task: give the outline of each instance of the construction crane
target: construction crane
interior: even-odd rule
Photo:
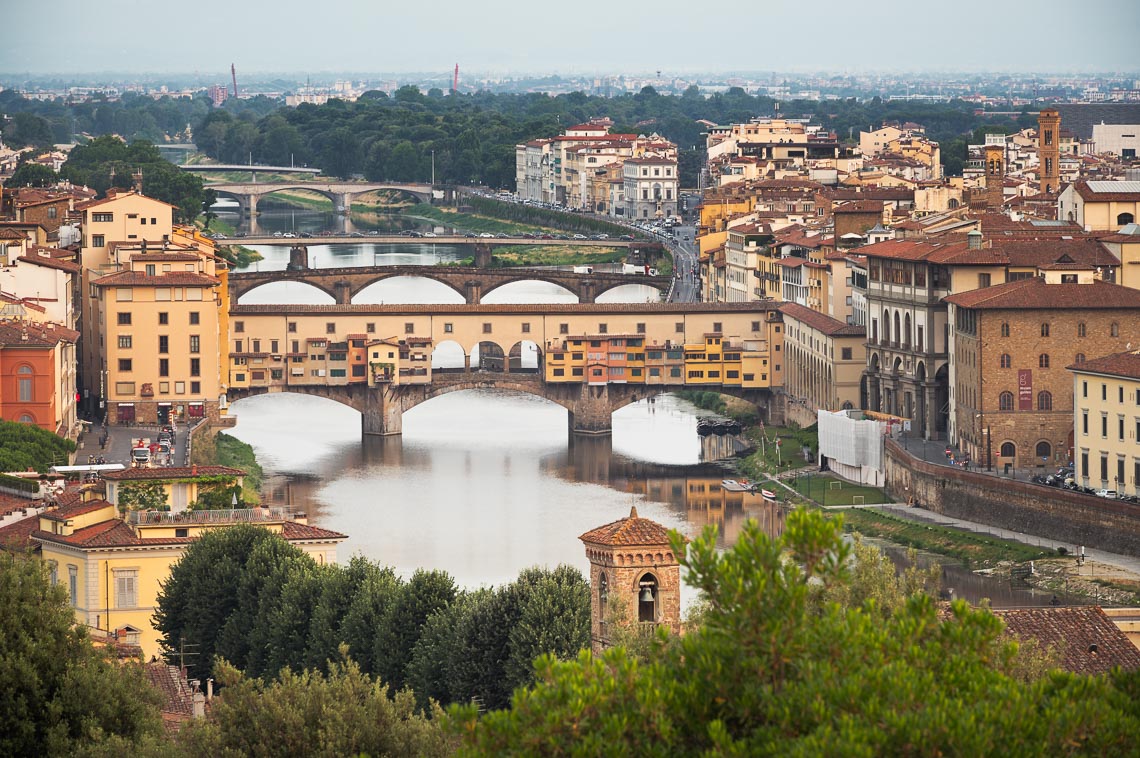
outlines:
[[[235,65],[231,62],[231,73],[233,88],[233,97],[236,98],[238,97],[238,91],[236,79],[236,70]]]
[[[459,66],[457,62],[455,65],[453,83],[452,94],[455,95],[457,94],[458,82],[459,70]]]

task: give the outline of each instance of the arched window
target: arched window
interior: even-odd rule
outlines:
[[[1006,442],[1001,445],[999,455],[1002,457],[1011,458],[1016,455],[1016,448],[1013,442]]]
[[[1039,357],[1039,368],[1049,368],[1050,362],[1048,354],[1041,354]]]
[[[1079,322],[1077,329],[1077,336],[1081,338],[1086,337],[1086,324],[1083,322]]]
[[[658,583],[655,577],[649,573],[645,573],[639,581],[638,586],[638,622],[657,622],[657,613]]]
[[[1040,391],[1037,397],[1038,410],[1045,411],[1052,410],[1052,397],[1050,391]]]
[[[1035,451],[1037,458],[1047,459],[1046,460],[1052,456],[1052,451],[1050,443],[1046,441],[1041,441],[1037,443]]]
[[[24,413],[20,416],[18,420],[19,423],[34,424],[36,420],[29,414]]]
[[[1002,354],[1000,360],[1000,368],[1011,368],[1011,356],[1008,354]]]
[[[32,402],[34,398],[34,388],[33,371],[31,367],[26,365],[22,365],[16,369],[17,379],[17,388],[18,392],[17,396],[19,402]]]
[[[885,345],[890,342],[891,328],[891,323],[890,312],[884,309],[883,316],[883,324],[884,328],[883,341]]]
[[[1001,393],[999,396],[999,409],[1005,411],[1013,410],[1014,398],[1013,394],[1007,391]]]
[[[1050,325],[1047,321],[1041,324],[1041,337],[1050,337]]]
[[[1083,353],[1077,353],[1075,357],[1075,363],[1079,364],[1086,362],[1086,355]]]
[[[1112,322],[1110,326],[1110,337],[1119,337],[1119,324],[1116,322]]]
[[[1010,337],[1010,326],[1008,322],[1003,322],[1001,325],[1001,337]]]
[[[910,314],[906,313],[904,320],[904,327],[902,341],[905,347],[909,348],[911,344],[911,321]]]
[[[898,343],[902,341],[901,326],[901,319],[897,310],[894,314],[894,327],[895,343]]]
[[[599,603],[599,609],[602,619],[605,615],[608,597],[608,582],[606,574],[602,572],[599,577],[598,589]]]
[[[1118,215],[1116,220],[1118,225],[1123,226],[1134,222],[1134,215],[1131,213],[1125,212]]]

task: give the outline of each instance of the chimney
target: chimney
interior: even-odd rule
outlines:
[[[197,466],[196,464],[191,466],[192,472],[191,470],[191,475],[193,476],[197,476],[198,470],[197,471]]]
[[[211,678],[207,678],[206,702],[210,702],[213,697],[213,688],[214,680]]]
[[[141,167],[134,172],[133,177],[134,182],[133,186],[133,190],[140,195],[143,194],[143,175]]]

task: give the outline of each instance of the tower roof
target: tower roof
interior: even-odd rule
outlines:
[[[639,517],[635,505],[627,517],[586,532],[578,538],[586,543],[609,546],[644,546],[669,544],[669,534],[667,529],[657,522]]]

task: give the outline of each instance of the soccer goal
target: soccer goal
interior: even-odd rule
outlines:
[[[861,495],[853,495],[852,500],[852,505],[865,505],[865,496]]]
[[[829,488],[833,490],[842,490],[843,481],[839,481],[833,480],[829,482]]]

